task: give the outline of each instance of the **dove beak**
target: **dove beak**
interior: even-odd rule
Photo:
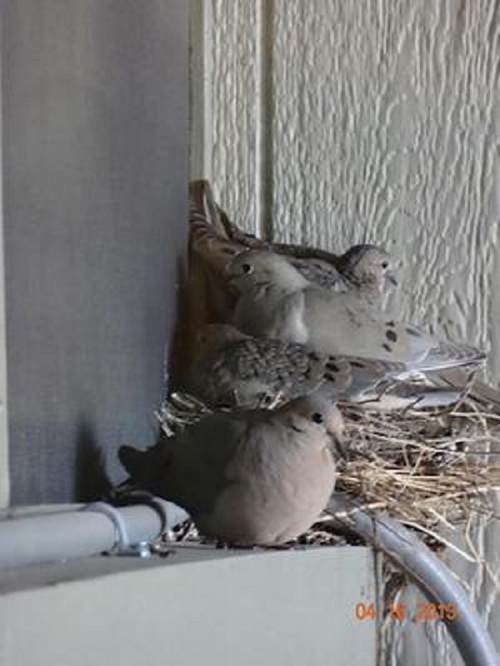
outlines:
[[[332,445],[330,450],[335,454],[341,458],[346,459],[348,450],[347,442],[346,438],[337,434],[331,434],[330,432],[330,436]]]
[[[395,274],[392,272],[387,272],[386,275],[387,280],[392,284],[395,286],[398,286],[398,281]]]

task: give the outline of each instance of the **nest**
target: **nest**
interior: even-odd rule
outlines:
[[[458,382],[459,401],[448,407],[421,409],[410,408],[382,411],[367,405],[341,405],[346,422],[348,447],[347,457],[339,462],[336,489],[350,494],[362,509],[384,512],[422,533],[427,543],[432,546],[447,545],[456,550],[455,539],[447,540],[450,530],[467,536],[467,530],[479,514],[494,518],[494,492],[500,490],[500,393],[471,376],[464,383]],[[218,273],[229,257],[247,248],[265,248],[301,257],[318,258],[335,263],[335,256],[320,250],[267,243],[247,234],[234,225],[217,205],[207,181],[192,184],[192,215],[190,231],[191,267],[202,266],[203,270],[192,281],[199,289],[192,293],[190,301],[196,304],[189,323],[193,330],[206,321],[223,321],[229,305],[214,300]],[[167,436],[211,411],[205,405],[187,396],[173,394],[165,404],[158,417]],[[210,279],[205,279],[205,291],[201,290],[201,278],[208,269],[212,270]],[[315,526],[315,533],[322,535],[316,542],[324,543],[324,522],[322,527]],[[202,310],[206,319],[201,321],[199,314]],[[204,297],[204,309],[199,307]]]
[[[354,405],[344,405],[342,409],[346,423],[348,449],[346,457],[339,461],[336,489],[355,497],[361,509],[383,511],[423,534],[427,543],[435,547],[442,545],[457,549],[444,535],[450,531],[462,530],[465,535],[467,525],[478,513],[494,519],[494,491],[500,490],[500,415],[487,409],[472,397],[466,396],[452,407],[421,410],[407,409],[387,412]],[[173,394],[157,416],[166,435],[171,436],[180,429],[212,412],[204,404],[188,395]],[[325,543],[324,529],[317,526],[310,540]]]
[[[385,511],[402,522],[434,536],[440,527],[452,528],[465,524],[473,513],[482,512],[494,517],[493,492],[500,489],[500,416],[484,410],[473,398],[465,398],[453,407],[429,410],[405,410],[390,412],[369,411],[355,407],[346,407],[344,411],[350,443],[349,459],[342,463],[337,488],[358,498],[364,508]]]

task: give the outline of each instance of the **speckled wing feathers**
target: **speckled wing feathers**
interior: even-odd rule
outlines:
[[[353,398],[373,389],[384,380],[405,374],[405,366],[401,363],[337,356],[322,355],[304,346],[275,339],[255,338],[243,338],[226,344],[212,352],[195,359],[186,388],[189,392],[213,406],[241,406],[250,407],[265,404],[267,397],[271,402],[278,395],[284,401],[319,390],[333,400]],[[231,328],[226,326],[211,327],[213,335],[219,328],[221,337]]]

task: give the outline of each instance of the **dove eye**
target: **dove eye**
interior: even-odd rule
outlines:
[[[388,261],[384,261],[381,263],[381,267],[384,269],[387,269],[389,265]]]
[[[250,264],[246,263],[242,264],[242,269],[243,273],[248,274],[249,274],[252,272],[253,268]]]
[[[315,423],[320,424],[324,422],[324,418],[322,414],[318,412],[316,412],[312,414],[311,420]]]

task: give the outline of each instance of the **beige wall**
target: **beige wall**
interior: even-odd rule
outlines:
[[[400,297],[402,315],[454,339],[477,343],[489,352],[488,374],[493,381],[500,381],[500,168],[499,164],[500,128],[500,4],[495,0],[260,0],[194,0],[193,62],[194,66],[194,142],[192,174],[211,178],[217,197],[233,218],[249,230],[281,240],[316,244],[336,251],[363,240],[382,244],[402,259],[404,288]],[[492,626],[500,626],[500,605],[484,572],[473,573],[471,585]],[[419,647],[421,663],[455,664],[436,627],[428,629],[434,640],[427,653]],[[479,530],[479,544],[485,557],[499,567],[500,547],[498,530]],[[415,658],[408,641],[399,641],[399,664]],[[417,637],[413,627],[406,632]]]

